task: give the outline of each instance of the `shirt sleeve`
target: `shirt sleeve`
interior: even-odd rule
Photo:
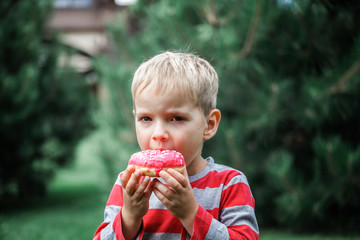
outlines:
[[[246,177],[242,174],[234,176],[230,181],[225,183],[221,194],[221,205],[218,219],[215,219],[213,215],[199,205],[199,207],[195,217],[193,227],[194,231],[191,240],[204,239],[240,239],[259,240],[259,232],[257,222],[255,215],[255,202],[250,190]]]
[[[112,189],[107,202],[104,213],[104,220],[98,228],[95,233],[93,240],[121,240],[125,239],[122,233],[121,220],[121,209],[123,205],[122,188],[120,182],[120,174]]]

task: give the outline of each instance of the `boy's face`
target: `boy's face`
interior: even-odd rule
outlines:
[[[201,151],[204,138],[204,132],[206,128],[206,120],[202,110],[194,104],[191,99],[175,92],[165,92],[157,93],[149,86],[140,93],[135,96],[134,103],[134,113],[137,138],[139,145],[142,150],[156,149],[165,150],[163,149],[175,150],[183,154],[187,167],[188,172],[197,172],[195,168],[201,160]]]

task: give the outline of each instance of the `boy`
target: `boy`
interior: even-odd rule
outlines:
[[[160,178],[143,177],[139,172],[130,167],[120,174],[110,194],[105,210],[105,219],[95,233],[94,240],[123,239],[258,239],[259,235],[257,223],[254,210],[255,204],[245,175],[239,171],[223,165],[216,164],[211,157],[204,159],[201,155],[204,140],[212,138],[217,131],[221,116],[220,112],[216,107],[216,100],[218,89],[218,77],[212,66],[206,61],[194,55],[185,53],[166,52],[156,56],[140,65],[134,75],[132,84],[133,110],[137,139],[141,150],[154,149],[167,149],[179,151],[184,157],[186,165],[185,173],[181,174],[173,170],[161,171]]]

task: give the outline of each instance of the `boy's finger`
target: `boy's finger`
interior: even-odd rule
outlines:
[[[152,193],[154,189],[155,182],[153,179],[148,185],[145,191],[144,192],[144,198],[149,199],[151,194]]]
[[[158,190],[155,192],[160,192],[163,196],[169,199],[171,199],[174,193],[174,191],[170,188],[159,181],[156,181],[154,185],[155,190]]]
[[[134,193],[139,182],[141,175],[142,174],[138,171],[135,171],[131,176],[125,188],[126,192],[130,195],[132,196]]]
[[[146,189],[150,181],[150,177],[146,176],[145,177],[141,183],[136,190],[134,194],[135,195],[136,195],[138,199],[142,198],[142,196],[143,196]]]
[[[122,173],[120,177],[121,183],[121,185],[125,188],[131,176],[131,175],[135,170],[133,166],[128,166],[126,170]]]
[[[190,179],[189,178],[186,167],[185,166],[184,171],[183,175],[184,175],[186,179]]]
[[[155,186],[158,184],[155,184],[154,189],[154,193],[157,198],[166,206],[167,206],[167,205],[170,201],[167,195],[166,197],[163,192],[157,187]]]
[[[168,179],[174,184],[175,184],[174,186],[170,185],[170,182],[168,182],[169,185],[174,188],[179,184],[183,187],[186,188],[188,185],[187,174],[186,169],[184,173],[187,175],[185,175],[180,173],[173,169],[168,169],[166,172],[175,180],[177,181],[175,182],[171,181],[171,179]]]
[[[159,175],[169,186],[173,188],[176,185],[178,181],[171,175],[166,171],[162,170],[163,171],[160,171]]]

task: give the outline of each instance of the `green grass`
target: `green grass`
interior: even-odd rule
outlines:
[[[0,239],[8,240],[44,239],[56,239],[60,240],[75,239],[91,239],[96,229],[97,225],[101,223],[104,200],[104,193],[88,188],[78,189],[77,187],[60,192],[53,192],[44,204],[40,204],[32,208],[14,212],[6,213],[1,217],[1,232]]]
[[[91,153],[91,146],[85,144],[79,149],[78,156],[78,161],[72,167],[60,171],[57,175],[54,181],[50,184],[49,195],[44,199],[40,199],[36,202],[33,201],[26,206],[20,206],[16,209],[12,208],[0,214],[0,240],[45,240],[92,239],[97,227],[102,223],[104,207],[110,190],[109,181],[104,175],[104,170],[101,165],[95,154]]]
[[[92,239],[94,232],[103,219],[103,210],[111,187],[108,183],[116,179],[110,180],[103,176],[105,171],[95,154],[92,153],[91,146],[85,144],[80,149],[77,163],[69,169],[61,170],[50,187],[50,192],[47,198],[31,204],[27,206],[21,206],[17,209],[12,209],[0,214],[0,240],[79,240]],[[352,237],[326,236],[315,234],[301,235],[297,235],[282,231],[261,230],[260,240],[351,240],[360,239],[360,237]]]

